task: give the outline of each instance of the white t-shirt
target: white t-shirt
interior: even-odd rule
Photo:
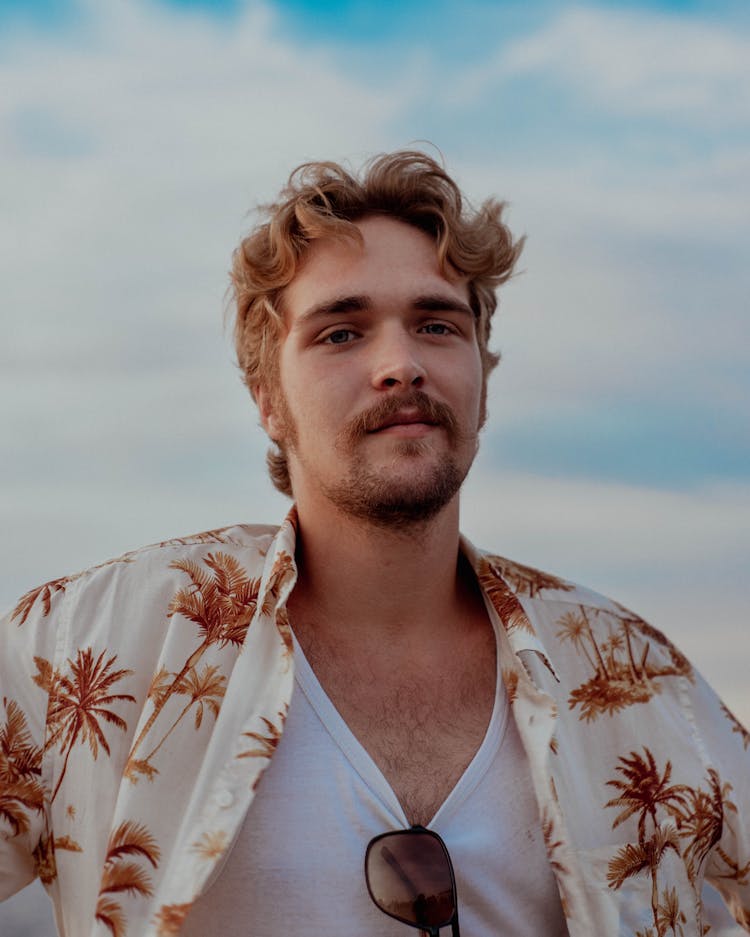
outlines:
[[[370,901],[364,878],[364,852],[372,836],[410,826],[390,785],[329,700],[295,642],[296,681],[286,727],[236,841],[221,871],[195,904],[181,932],[185,937],[285,937],[302,933],[330,937],[405,937],[417,931],[385,915]],[[554,877],[548,863],[526,758],[498,672],[496,699],[485,738],[470,764],[428,826],[444,839],[452,859],[457,885],[461,937],[563,937],[568,934]]]

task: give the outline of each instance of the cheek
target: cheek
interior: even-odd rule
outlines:
[[[475,410],[479,410],[484,393],[483,394],[484,383],[482,366],[478,351],[466,364],[464,372],[465,378],[462,388],[462,397],[468,409]]]
[[[281,405],[279,411],[294,441],[307,440],[314,444],[315,440],[328,436],[334,428],[347,395],[339,387],[330,388],[319,378],[305,378],[298,373],[283,382],[286,397],[279,401]]]
[[[468,418],[471,422],[477,431],[484,425],[486,418],[486,387],[483,382],[480,375],[480,379],[467,390],[467,410]]]

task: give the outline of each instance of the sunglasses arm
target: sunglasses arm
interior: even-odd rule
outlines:
[[[427,930],[419,930],[420,937],[440,937],[439,928],[431,928]],[[451,924],[451,933],[452,937],[460,937],[460,934],[458,922],[458,915],[457,911]]]
[[[437,928],[426,930],[420,930],[420,937],[440,937],[439,929]],[[452,937],[460,937],[457,918],[452,922],[451,931]]]

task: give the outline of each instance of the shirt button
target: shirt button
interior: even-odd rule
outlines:
[[[216,797],[216,802],[220,808],[228,808],[234,803],[234,795],[228,790],[221,790]]]

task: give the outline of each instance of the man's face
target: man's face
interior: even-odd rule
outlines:
[[[393,218],[369,215],[357,224],[365,244],[329,239],[314,241],[282,300],[286,329],[280,347],[280,387],[276,390],[261,388],[259,401],[264,428],[287,452],[295,497],[300,507],[328,502],[349,513],[381,524],[400,525],[432,516],[455,497],[476,453],[483,371],[465,279],[441,274],[433,240],[421,231]]]

